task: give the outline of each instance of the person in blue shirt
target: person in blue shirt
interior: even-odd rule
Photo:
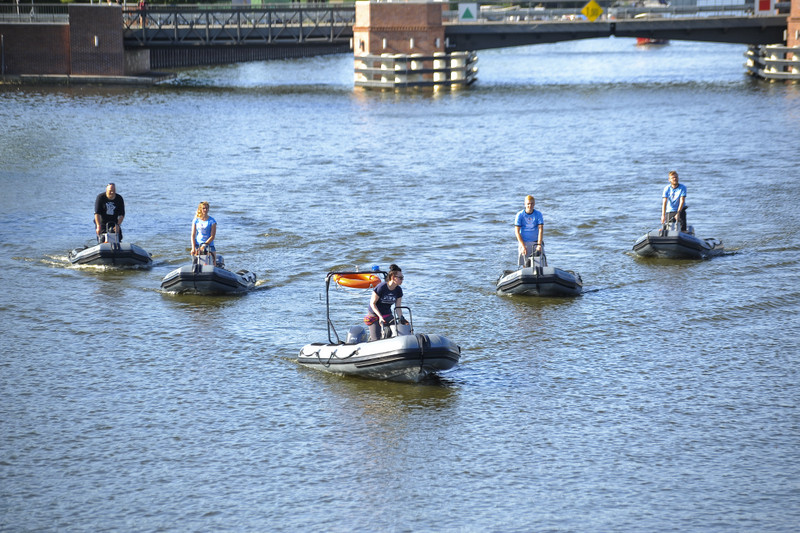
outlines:
[[[385,281],[376,286],[373,290],[369,304],[367,316],[363,320],[368,325],[370,333],[370,341],[378,340],[382,338],[383,327],[390,325],[394,322],[391,308],[394,304],[398,319],[401,324],[407,323],[402,314],[401,303],[403,292],[401,287],[404,277],[400,268],[396,264],[391,264]]]
[[[217,226],[215,219],[208,214],[210,206],[208,202],[200,202],[194,219],[192,223],[191,242],[192,244],[191,255],[198,255],[204,247],[211,252],[213,260],[213,264],[216,265],[216,251],[214,242]]]
[[[533,254],[536,250],[541,251],[543,244],[543,217],[541,212],[535,209],[535,199],[531,194],[525,197],[524,204],[525,208],[517,213],[515,220],[515,231],[518,244],[518,266],[524,266],[526,256]]]
[[[685,200],[687,192],[686,186],[679,183],[678,173],[674,170],[669,172],[668,176],[669,184],[664,189],[662,195],[662,208],[661,223],[664,224],[675,218],[680,224],[680,229],[685,232],[687,227],[686,218],[686,209]]]

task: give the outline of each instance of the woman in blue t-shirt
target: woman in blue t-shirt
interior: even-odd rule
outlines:
[[[373,289],[367,315],[364,320],[369,327],[370,333],[370,341],[382,339],[382,328],[393,323],[391,308],[394,304],[400,323],[406,323],[401,311],[401,301],[403,294],[401,286],[404,277],[400,268],[396,264],[391,264],[385,281],[381,283]]]
[[[193,219],[192,226],[191,240],[192,244],[191,255],[199,255],[204,247],[211,252],[213,260],[213,264],[216,265],[216,251],[214,243],[217,224],[214,218],[208,215],[209,209],[209,202],[200,202],[196,213],[196,217]]]

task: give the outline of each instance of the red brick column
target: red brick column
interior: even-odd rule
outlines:
[[[787,47],[796,47],[800,46],[800,0],[791,0],[791,7],[787,25]]]
[[[354,55],[407,54],[421,54],[429,56],[436,52],[445,52],[444,29],[442,22],[442,3],[375,3],[367,1],[357,1],[356,6],[356,16],[353,28],[353,43]]]

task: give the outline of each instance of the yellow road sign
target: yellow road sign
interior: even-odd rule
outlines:
[[[590,21],[594,21],[603,14],[603,10],[599,4],[595,0],[591,0],[582,8],[581,13]]]

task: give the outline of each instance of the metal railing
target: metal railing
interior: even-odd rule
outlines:
[[[133,9],[123,11],[124,38],[127,44],[134,44],[142,46],[165,44],[266,44],[283,42],[298,43],[326,42],[330,43],[349,39],[355,19],[355,5],[299,4],[277,4],[266,6],[157,6],[143,10]]]
[[[401,88],[444,87],[469,86],[477,79],[477,55],[473,52],[454,52],[452,53],[439,53],[429,56],[420,54],[408,55],[404,54],[360,55],[355,57],[354,82],[357,87],[390,89]]]
[[[21,23],[67,23],[69,19],[68,14],[68,4],[42,4],[31,2],[21,2],[17,4],[0,4],[0,22]]]
[[[639,18],[662,18],[728,16],[734,15],[747,16],[754,16],[754,0],[675,0],[671,2],[655,0],[595,0],[602,10],[602,14],[597,20],[613,20]],[[477,2],[479,9],[469,21],[460,17],[460,10],[448,10],[443,12],[445,24],[494,23],[534,23],[544,21],[583,21],[587,19],[582,12],[589,0],[566,1],[562,0],[536,0],[509,3],[498,0],[485,0]],[[777,4],[776,12],[783,10],[788,13],[789,1]]]
[[[127,45],[140,46],[164,44],[251,44],[324,42],[331,43],[349,39],[355,20],[355,2],[329,3],[286,3],[255,5],[206,4],[186,5],[152,5],[140,11],[134,2],[122,4],[124,37]],[[498,0],[484,0],[479,2],[466,2],[479,7],[468,21],[459,16],[459,2],[443,2],[443,21],[447,25],[492,24],[496,23],[539,24],[544,22],[587,21],[581,12],[589,0],[533,0],[509,3]],[[759,15],[754,12],[755,0],[665,0],[595,0],[603,11],[597,20],[650,19],[731,16],[753,17]],[[0,22],[68,23],[68,4],[44,4],[21,2],[17,4],[0,4]],[[788,13],[790,2],[785,0],[775,4],[777,13]]]
[[[782,80],[800,82],[800,47],[789,47],[777,45],[767,45],[765,46],[750,46],[745,54],[747,60],[745,66],[749,74],[764,79],[772,81]]]

